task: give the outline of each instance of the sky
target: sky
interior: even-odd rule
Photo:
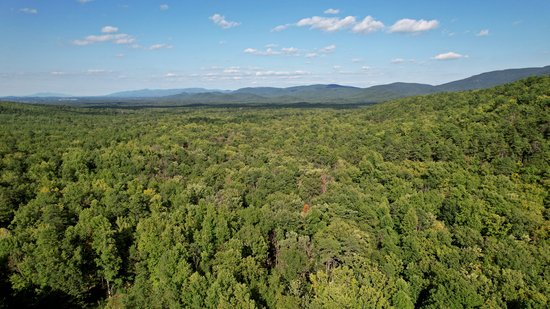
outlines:
[[[42,92],[51,92],[75,95],[102,95],[125,90],[201,87],[211,89],[232,89],[261,86],[285,87],[300,85],[332,83],[362,87],[395,82],[416,82],[436,85],[493,70],[550,65],[550,0],[544,0],[454,1],[366,0],[159,0],[0,0],[0,96],[32,94]]]

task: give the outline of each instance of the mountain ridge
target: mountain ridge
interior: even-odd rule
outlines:
[[[224,104],[325,104],[355,104],[376,103],[409,96],[490,88],[496,86],[516,81],[528,77],[550,75],[550,65],[548,66],[499,70],[486,72],[451,82],[435,85],[417,83],[399,82],[362,88],[351,86],[335,84],[316,84],[283,88],[273,87],[244,87],[232,91],[228,90],[197,88],[151,89],[132,90],[112,93],[108,95],[92,97],[47,96],[3,97],[6,99],[23,102],[64,104],[68,102],[80,104],[97,103],[111,103],[131,105],[153,104],[157,105]]]

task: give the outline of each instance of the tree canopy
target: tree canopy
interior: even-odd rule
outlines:
[[[550,220],[549,185],[550,77],[528,79],[487,90],[417,96],[355,109],[259,108],[168,108],[146,109],[87,108],[0,103],[0,307],[54,306],[58,307],[161,308],[442,308],[482,307],[547,308],[550,302]]]

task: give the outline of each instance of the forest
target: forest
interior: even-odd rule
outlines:
[[[0,102],[0,308],[54,307],[59,308],[511,308],[547,308],[550,304],[550,141],[550,77],[534,77],[490,89],[416,96],[358,108],[185,108],[90,108]]]

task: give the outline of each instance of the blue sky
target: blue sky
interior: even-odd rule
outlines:
[[[58,92],[76,95],[98,95],[124,90],[148,88],[174,88],[197,87],[231,89],[253,86],[289,86],[322,83],[336,83],[363,87],[399,81],[439,84],[491,70],[550,65],[550,0],[457,1],[281,0],[185,0],[136,1],[124,0],[1,0],[0,8],[0,95],[24,95],[40,92]]]

